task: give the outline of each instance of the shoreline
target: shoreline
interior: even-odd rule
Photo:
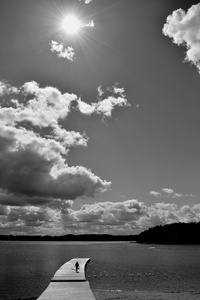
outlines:
[[[200,290],[196,291],[180,292],[172,292],[152,291],[136,291],[138,290],[132,291],[112,290],[102,290],[98,289],[93,291],[94,297],[95,295],[96,300],[126,300],[199,300],[200,298]]]
[[[109,290],[97,289],[92,291],[96,300],[149,300],[199,300],[200,298],[200,290],[193,290],[185,292],[178,291],[176,292],[168,291],[170,292],[156,291],[139,291],[137,290],[133,291],[113,290]],[[22,298],[12,299],[15,300],[36,300],[39,296],[37,297]]]

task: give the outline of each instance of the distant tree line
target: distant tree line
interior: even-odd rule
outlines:
[[[137,235],[119,235],[99,234],[88,234],[78,235],[68,234],[70,235],[56,236],[51,236],[47,235],[43,236],[35,235],[36,236],[24,235],[0,235],[0,240],[5,240],[26,241],[89,241],[136,241],[137,237]]]
[[[114,242],[115,241],[125,241],[142,243],[173,244],[200,244],[200,222],[197,223],[193,222],[191,223],[176,223],[159,226],[152,227],[142,232],[138,235],[120,235],[98,234],[89,234],[75,235],[71,234],[59,236],[51,236],[47,235],[43,236],[36,235],[32,236],[28,235],[0,235],[0,240],[28,241],[85,241],[89,242],[96,241]]]
[[[156,226],[148,229],[140,233],[137,238],[137,242],[140,243],[150,243],[171,244],[200,244],[200,222],[197,223],[193,222],[191,223],[177,223],[169,224],[162,226]]]

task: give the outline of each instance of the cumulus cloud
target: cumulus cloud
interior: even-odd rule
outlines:
[[[183,194],[175,192],[173,189],[167,188],[162,188],[162,190],[160,192],[156,191],[152,191],[151,190],[150,195],[157,197],[170,197],[174,198],[189,197],[195,197],[195,195],[191,194]]]
[[[121,225],[127,222],[133,222],[139,219],[142,215],[146,215],[146,209],[143,203],[139,202],[136,200],[129,200],[122,202],[103,202],[97,203],[90,205],[87,204],[82,206],[81,210],[73,212],[73,217],[79,222],[83,222],[93,223],[93,222],[106,225]]]
[[[182,8],[176,10],[170,15],[167,18],[166,24],[164,24],[163,30],[163,34],[172,38],[174,43],[178,45],[182,45],[186,47],[186,54],[185,61],[190,62],[196,66],[200,73],[200,29],[199,31],[200,25],[200,3],[190,7],[186,13]]]
[[[68,131],[60,125],[60,121],[66,118],[71,111],[72,102],[78,101],[77,96],[73,94],[66,93],[62,94],[58,89],[49,86],[42,88],[35,81],[25,83],[20,89],[15,89],[8,85],[1,84],[4,95],[12,94],[11,100],[2,101],[0,108],[0,197],[0,205],[31,206],[38,206],[51,205],[57,201],[57,208],[63,207],[63,201],[73,200],[79,197],[92,197],[98,192],[104,191],[110,188],[111,183],[101,179],[90,170],[80,166],[68,166],[66,159],[69,152],[69,147],[76,146],[87,146],[88,140],[87,134],[73,131]],[[16,92],[14,102],[12,97],[14,92]]]
[[[73,61],[75,58],[75,53],[73,47],[69,46],[66,48],[64,48],[64,46],[61,42],[60,44],[57,42],[52,40],[50,46],[51,44],[51,52],[56,53],[57,53],[57,56],[61,58],[65,58],[71,61]]]
[[[77,225],[73,229],[86,231],[93,230],[93,232],[100,232],[128,234],[143,230],[151,226],[169,224],[177,222],[196,222],[200,221],[199,207],[185,205],[179,208],[177,204],[163,203],[157,203],[151,206],[147,206],[142,202],[134,199],[132,200],[127,200],[123,202],[110,202],[96,203],[89,205],[85,205],[78,211],[73,211],[71,210],[64,220],[65,227],[75,224]]]
[[[2,232],[38,234],[62,234],[66,228],[77,228],[77,233],[81,224],[90,224],[95,217],[99,220],[98,212],[92,212],[95,208],[84,206],[79,213],[72,210],[72,203],[76,198],[93,197],[98,193],[110,190],[111,182],[103,180],[88,169],[82,166],[68,166],[67,159],[71,147],[87,146],[89,139],[85,132],[82,133],[68,130],[62,126],[62,121],[66,119],[73,109],[78,109],[85,114],[100,113],[105,117],[110,116],[114,106],[129,106],[124,94],[124,89],[116,86],[109,88],[109,98],[103,91],[104,97],[101,101],[101,93],[98,88],[98,101],[94,104],[86,104],[74,94],[62,93],[55,87],[48,86],[42,87],[35,81],[25,82],[20,88],[13,87],[7,83],[0,82],[1,103],[0,108],[0,225]],[[124,209],[118,216],[117,223],[123,223],[125,218],[131,215],[137,208],[137,204],[133,207],[127,202]],[[86,113],[86,108],[80,110],[80,104],[91,109],[90,113]],[[108,215],[102,222],[112,223]],[[113,218],[114,218],[116,208],[113,208]],[[107,100],[111,105],[104,105]]]

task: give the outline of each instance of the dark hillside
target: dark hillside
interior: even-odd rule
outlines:
[[[137,238],[137,242],[140,243],[151,243],[172,244],[200,244],[200,222],[196,223],[179,223],[169,224],[162,226],[158,226],[150,228],[147,230],[139,234]]]

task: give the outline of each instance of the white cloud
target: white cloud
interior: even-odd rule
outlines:
[[[0,110],[0,115],[1,121],[5,121],[7,124],[11,124],[19,122],[27,121],[31,123],[32,125],[40,127],[57,126],[58,121],[65,118],[69,114],[70,110],[71,102],[77,99],[76,95],[67,93],[63,94],[57,89],[53,87],[48,86],[44,88],[40,88],[36,82],[32,81],[24,84],[21,88],[21,97],[24,97],[25,102],[18,103],[17,107],[7,107],[9,103],[7,101],[7,106],[5,107],[2,106]],[[29,96],[30,100],[26,101]]]
[[[166,194],[170,196],[175,193],[174,192],[172,189],[167,188],[163,188],[162,191]]]
[[[64,129],[58,126],[55,126],[53,130],[53,134],[55,138],[55,139],[61,141],[63,145],[67,147],[74,146],[87,146],[88,141],[89,139],[86,134],[86,133],[81,134],[81,133],[73,131],[67,131]]]
[[[92,104],[89,104],[85,102],[80,99],[78,101],[78,108],[80,112],[86,115],[90,115],[96,112],[95,110],[95,106],[92,102]]]
[[[115,106],[122,106],[126,107],[130,106],[130,105],[125,97],[124,90],[124,88],[117,87],[119,86],[117,85],[112,86],[114,87],[108,88],[107,88],[105,92],[103,90],[101,86],[98,87],[98,101],[90,104],[84,102],[80,99],[78,99],[78,108],[80,112],[87,115],[91,115],[92,113],[101,114],[105,117],[110,117]],[[103,98],[104,93],[108,94],[107,97]]]
[[[183,194],[175,192],[174,191],[173,189],[167,188],[161,188],[163,189],[159,192],[155,191],[151,191],[150,194],[151,195],[157,197],[169,197],[174,198],[189,197],[195,197],[195,195],[191,194]]]
[[[157,197],[161,197],[162,195],[160,192],[152,191],[151,190],[150,195]]]
[[[163,28],[163,34],[172,38],[174,43],[178,45],[182,45],[187,48],[185,60],[194,64],[197,68],[200,73],[200,29],[199,31],[200,25],[200,3],[190,7],[187,12],[180,8],[167,17],[167,21]]]
[[[83,27],[88,27],[93,28],[94,26],[94,21],[92,21],[94,20],[90,21],[82,26]]]
[[[73,61],[75,58],[75,53],[73,47],[69,46],[66,48],[64,48],[64,46],[61,42],[60,44],[57,42],[52,40],[51,43],[51,50],[53,53],[56,52],[58,56],[58,57],[65,58],[71,61]]]
[[[99,85],[97,89],[98,93],[98,96],[101,97],[103,97],[101,96],[105,93],[104,92],[101,85],[100,86]]]
[[[146,209],[143,203],[139,202],[136,200],[128,200],[123,202],[103,202],[97,203],[90,205],[85,205],[77,212],[74,211],[73,217],[79,222],[90,222],[97,221],[104,224],[115,225],[123,224],[129,222],[135,221],[139,219],[141,215],[146,215]]]
[[[101,114],[101,113],[105,116],[110,117],[111,115],[111,113],[115,106],[127,106],[127,100],[121,97],[109,97],[107,98],[102,100],[94,104],[95,108],[97,114]]]

